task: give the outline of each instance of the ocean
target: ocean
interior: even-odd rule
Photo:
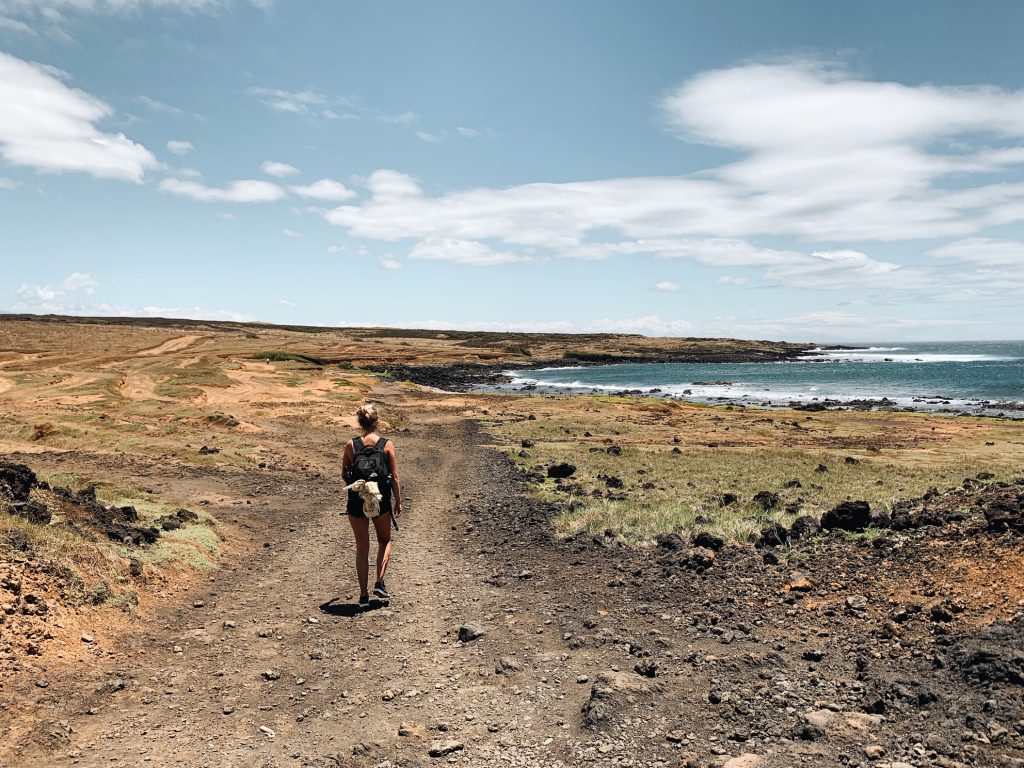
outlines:
[[[829,401],[877,401],[878,406],[912,408],[919,410],[992,414],[1004,411],[1006,416],[1024,417],[1024,341],[988,342],[873,343],[842,350],[815,349],[796,361],[761,363],[681,364],[624,364],[554,368],[507,372],[511,380],[504,388],[528,391],[607,394],[624,392],[712,403],[730,403],[774,407]]]

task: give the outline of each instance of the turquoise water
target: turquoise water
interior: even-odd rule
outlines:
[[[613,393],[628,390],[646,394],[709,402],[731,402],[761,405],[782,405],[827,400],[880,400],[885,397],[897,404],[928,410],[948,408],[977,411],[998,410],[996,404],[1024,404],[1024,342],[935,342],[931,343],[874,343],[847,350],[816,350],[797,361],[778,363],[666,364],[627,364],[557,368],[510,372],[512,389],[537,388],[548,391]]]

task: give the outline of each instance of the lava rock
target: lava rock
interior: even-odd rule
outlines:
[[[552,478],[567,478],[572,476],[578,470],[575,466],[567,462],[558,462],[547,467],[547,477]]]
[[[870,521],[870,505],[866,500],[843,502],[837,505],[822,516],[821,523],[822,529],[831,530],[860,531],[867,527]]]
[[[695,534],[692,538],[692,542],[695,547],[700,547],[717,552],[724,548],[725,544],[725,539],[706,531],[702,531]]]
[[[810,515],[803,515],[794,520],[790,528],[789,534],[791,538],[796,540],[808,538],[817,535],[821,530],[821,525],[818,519]]]
[[[37,486],[37,478],[33,470],[26,465],[0,461],[0,490],[6,490],[12,501],[17,502],[28,502],[30,491]]]
[[[755,505],[760,506],[763,510],[767,511],[779,505],[781,498],[779,494],[768,491],[760,491],[753,496],[752,501]]]

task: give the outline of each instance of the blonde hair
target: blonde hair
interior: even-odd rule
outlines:
[[[366,430],[374,430],[377,428],[379,417],[376,407],[372,403],[367,403],[360,406],[356,414],[360,427]]]

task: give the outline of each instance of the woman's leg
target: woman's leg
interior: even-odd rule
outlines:
[[[356,549],[355,559],[360,591],[360,597],[368,595],[369,520],[364,517],[360,518],[350,515],[348,517],[354,534]]]
[[[377,573],[376,582],[383,582],[389,561],[391,552],[391,514],[383,513],[373,519],[375,529],[378,543],[377,560]]]

